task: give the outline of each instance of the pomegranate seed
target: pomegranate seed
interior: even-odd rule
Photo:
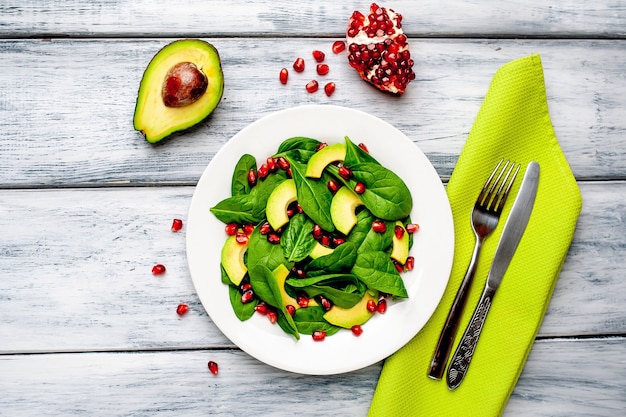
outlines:
[[[322,341],[324,340],[326,336],[326,332],[324,331],[319,330],[313,332],[312,337],[314,341]]]
[[[271,309],[268,309],[267,314],[267,316],[269,320],[272,324],[274,324],[276,323],[278,318],[277,313],[277,312]]]
[[[323,231],[321,227],[317,224],[316,223],[313,227],[313,232],[312,230],[313,237],[317,240],[323,237]]]
[[[405,226],[408,233],[412,233],[411,234],[416,232],[419,230],[419,226],[418,224],[410,223],[412,224],[408,224]]]
[[[320,243],[325,246],[330,246],[331,244],[331,239],[329,236],[325,235],[323,235],[320,240]]]
[[[345,239],[340,237],[333,237],[332,240],[332,244],[335,248],[336,247],[344,243],[345,243]]]
[[[295,61],[293,65],[294,70],[297,72],[303,72],[305,68],[305,62],[303,58],[298,57]]]
[[[242,228],[242,231],[247,235],[249,235],[253,233],[255,226],[251,224],[244,224]]]
[[[327,75],[329,72],[329,66],[326,64],[318,64],[316,68],[318,74],[322,76]]]
[[[399,274],[404,272],[404,266],[399,263],[395,261],[393,263],[395,267]]]
[[[412,271],[414,268],[414,264],[415,260],[413,256],[409,256],[406,261],[405,264],[405,269],[408,271]]]
[[[364,184],[361,182],[357,182],[357,183],[354,188],[354,191],[358,194],[362,194],[364,193],[366,189],[365,184]]]
[[[268,312],[268,306],[265,302],[261,301],[255,307],[255,311],[262,315],[266,315]]]
[[[356,336],[360,336],[363,332],[362,326],[360,325],[353,325],[351,328],[352,333]]]
[[[244,291],[241,297],[241,303],[244,304],[251,302],[254,297],[254,293],[252,289],[247,289],[249,290]]]
[[[336,86],[334,82],[328,82],[324,87],[325,94],[329,97],[333,94],[336,88]]]
[[[186,304],[179,304],[177,307],[176,311],[179,316],[181,316],[187,313],[189,309],[188,305]]]
[[[322,142],[318,145],[317,146],[315,150],[316,152],[328,146],[328,143],[326,142]]]
[[[386,312],[387,308],[387,303],[386,299],[382,298],[378,303],[376,310],[378,313],[383,314]]]
[[[345,180],[349,180],[352,176],[352,174],[353,174],[351,169],[345,166],[341,166],[338,171],[339,175]]]
[[[268,157],[266,161],[267,165],[269,169],[269,172],[275,172],[278,168],[277,164],[275,159],[271,157]]]
[[[332,307],[332,302],[326,298],[322,296],[319,296],[319,300],[322,307],[325,311],[329,311]]]
[[[235,235],[236,242],[242,245],[247,244],[249,240],[249,236],[242,230],[239,230]]]
[[[258,177],[261,179],[262,179],[266,178],[269,173],[269,168],[267,164],[265,163],[258,168],[257,173]]]
[[[325,56],[324,52],[318,50],[314,50],[312,53],[312,55],[316,62],[323,62],[325,58]]]
[[[255,186],[257,182],[257,176],[256,172],[252,167],[248,172],[247,178],[250,186]]]
[[[306,89],[309,93],[313,93],[317,91],[319,87],[319,85],[317,81],[315,80],[313,80],[308,83],[307,83],[305,87]]]
[[[164,265],[160,264],[157,264],[153,266],[152,270],[152,274],[155,275],[160,275],[166,272],[166,268]]]
[[[252,287],[253,286],[249,283],[242,283],[239,288],[241,292],[244,292],[251,289]]]
[[[396,225],[394,228],[394,233],[397,239],[402,239],[403,235],[404,237],[405,229],[401,226]]]
[[[282,84],[287,84],[288,78],[288,71],[286,68],[282,68],[279,74],[279,79]]]
[[[218,365],[217,363],[213,361],[209,361],[208,364],[208,368],[213,375],[217,375],[218,373]]]
[[[183,226],[183,221],[180,219],[174,219],[171,227],[171,231],[173,232],[177,232],[181,230]]]
[[[267,239],[269,243],[274,244],[279,244],[280,242],[280,237],[278,234],[274,233],[269,233]]]
[[[230,223],[225,226],[225,231],[227,235],[232,236],[236,234],[238,229],[238,225],[235,223]]]
[[[372,230],[374,230],[374,232],[380,233],[384,233],[386,230],[386,226],[385,222],[377,220],[372,223]]]
[[[327,184],[328,188],[333,194],[337,192],[338,191],[340,187],[338,183],[337,185],[337,182],[333,180],[329,180]]]
[[[272,230],[270,225],[269,222],[264,222],[260,227],[259,231],[261,235],[266,235],[272,231],[270,230]]]
[[[296,311],[296,310],[295,306],[291,305],[287,305],[286,308],[287,312],[293,317]]]
[[[377,309],[377,303],[373,300],[368,300],[366,307],[368,311],[372,313],[376,311]]]
[[[305,294],[299,294],[296,296],[296,300],[299,306],[303,308],[304,308],[308,307],[309,303],[309,297]]]
[[[306,278],[306,273],[303,269],[298,268],[295,272],[297,277],[301,279]]]
[[[364,143],[359,143],[358,146],[360,148],[367,153],[369,153],[369,151],[367,147]]]
[[[276,163],[280,169],[287,170],[290,168],[289,160],[288,162],[287,159],[283,157],[280,157],[276,159]]]
[[[345,42],[341,40],[340,40],[333,42],[332,49],[333,53],[337,54],[343,52],[345,49]]]

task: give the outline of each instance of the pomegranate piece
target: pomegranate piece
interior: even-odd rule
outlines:
[[[225,226],[225,231],[227,235],[232,236],[236,234],[238,229],[238,225],[235,223],[230,223]]]
[[[208,85],[208,80],[205,74],[197,68],[195,64],[191,62],[181,62],[170,68],[165,77],[161,91],[163,103],[168,107],[182,107],[187,106],[195,102],[206,92]]]
[[[373,85],[380,90],[399,95],[404,93],[408,84],[416,78],[413,69],[414,61],[411,57],[407,38],[402,29],[402,15],[390,9],[380,7],[375,3],[371,3],[369,14],[365,15],[358,11],[354,11],[349,20],[346,32],[349,65],[357,70],[362,79]]]
[[[344,165],[342,165],[338,170],[338,174],[346,181],[352,178],[353,173],[352,170]]]
[[[247,178],[250,186],[253,187],[256,185],[258,177],[257,178],[257,174],[254,168],[251,168],[248,172]]]
[[[299,57],[294,61],[293,67],[296,72],[303,72],[305,68],[305,62],[303,58]]]
[[[329,72],[329,66],[326,64],[318,64],[316,68],[318,74],[322,76],[327,75]]]
[[[279,74],[279,79],[282,84],[287,84],[288,78],[288,71],[286,68],[282,68]]]
[[[366,188],[365,184],[361,183],[363,182],[359,182],[355,185],[354,189],[355,193],[359,194],[363,194],[365,192]]]
[[[187,304],[179,304],[177,307],[176,311],[179,316],[181,316],[185,314],[189,311],[189,308]]]
[[[409,256],[406,261],[405,264],[405,269],[408,271],[412,271],[414,268],[415,263],[415,259],[413,256]]]
[[[409,224],[405,225],[407,232],[411,234],[414,233],[416,233],[419,229],[419,225],[414,223]]]
[[[376,311],[377,309],[377,305],[376,301],[369,299],[371,300],[368,300],[366,307],[368,311],[372,313]]]
[[[155,275],[160,275],[166,272],[166,268],[164,265],[160,264],[157,264],[153,266],[152,270],[152,274]]]
[[[351,328],[352,333],[356,336],[360,336],[363,332],[362,326],[360,325],[353,325]]]
[[[235,238],[238,244],[244,245],[247,244],[249,240],[249,236],[242,230],[238,230],[236,234],[235,233]]]
[[[387,308],[387,303],[386,299],[382,298],[378,303],[376,310],[378,313],[383,314],[386,312]]]
[[[180,219],[173,219],[171,230],[173,232],[177,232],[181,230],[183,226],[183,221]]]
[[[336,88],[336,84],[334,82],[330,82],[325,85],[324,90],[327,96],[329,97],[334,93]]]
[[[254,293],[252,289],[248,289],[243,292],[241,298],[241,302],[242,304],[246,304],[252,301],[254,297]]]
[[[337,40],[332,44],[332,48],[333,53],[338,54],[344,51],[346,47],[346,46],[345,42],[341,40]]]
[[[402,238],[404,235],[405,230],[403,227],[399,226],[395,226],[394,229],[394,233],[397,239],[402,239]]]
[[[377,220],[372,223],[372,230],[377,233],[384,233],[386,230],[386,225],[384,221],[381,221]]]
[[[218,365],[217,363],[213,361],[209,361],[208,364],[208,368],[210,372],[214,375],[217,375],[218,373]]]
[[[314,50],[312,53],[312,55],[316,62],[323,62],[325,58],[325,56],[324,52],[318,50]]]
[[[319,330],[313,332],[312,337],[314,341],[322,341],[324,340],[326,336],[326,332],[324,331]]]
[[[307,83],[305,87],[306,89],[309,93],[313,93],[317,91],[319,87],[319,85],[317,81],[315,80],[313,80],[308,83]]]

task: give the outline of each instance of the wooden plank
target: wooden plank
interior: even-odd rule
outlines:
[[[185,251],[185,228],[177,234],[169,230],[174,217],[185,219],[194,187],[33,190],[0,190],[0,228],[3,232],[0,290],[0,353],[27,352],[182,348],[193,347],[229,347],[233,346],[212,323],[199,302],[188,272]],[[626,255],[626,182],[592,182],[581,184],[584,206],[575,237],[541,330],[539,337],[615,334],[626,334],[626,269],[622,261]],[[163,263],[168,269],[163,276],[152,276],[151,269],[155,263]],[[181,318],[175,314],[178,303],[188,303],[191,311]],[[220,239],[216,237],[215,250],[221,250]]]
[[[147,416],[181,414],[188,416],[317,416],[322,415],[345,416],[365,416],[378,379],[380,364],[347,374],[332,376],[303,376],[273,369],[239,351],[219,350],[137,352],[27,355],[1,355],[0,406],[4,414],[16,417],[38,415],[122,415]],[[534,345],[522,375],[505,409],[504,417],[568,416],[575,417],[619,415],[626,407],[622,367],[616,366],[626,354],[626,338],[575,340],[541,340]],[[215,361],[221,366],[217,376],[210,374],[206,365],[209,360]]]
[[[0,36],[8,37],[23,36],[105,36],[126,37],[149,36],[217,36],[251,34],[326,36],[343,36],[350,14],[357,9],[367,12],[368,3],[353,1],[320,1],[310,4],[285,0],[275,1],[263,0],[251,2],[219,0],[200,2],[188,0],[166,3],[141,0],[130,2],[114,0],[96,2],[83,0],[52,2],[9,0],[0,5]],[[393,3],[380,2],[380,6],[391,7],[403,14],[404,31],[414,36],[522,36],[613,37],[625,35],[626,15],[623,2],[619,0],[606,0],[602,2],[587,2],[583,0],[569,0],[556,3],[546,3],[540,0],[487,2],[468,2],[461,0],[425,0],[418,3],[407,0],[394,0]]]
[[[385,95],[360,80],[356,72],[345,63],[345,57],[330,53],[331,39],[211,39],[221,52],[226,81],[222,102],[210,118],[194,129],[158,146],[147,144],[132,125],[136,93],[143,71],[151,57],[170,40],[56,40],[48,42],[29,40],[0,40],[0,85],[4,86],[0,99],[0,157],[4,163],[0,175],[0,187],[11,187],[174,183],[195,184],[208,162],[228,139],[251,122],[274,111],[302,104],[335,104],[369,112],[398,127],[425,152],[444,178],[450,175],[495,71],[506,62],[538,52],[543,58],[550,110],[556,133],[577,178],[586,179],[626,178],[626,150],[622,145],[626,129],[622,106],[626,91],[623,59],[626,43],[613,41],[495,40],[462,39],[458,40],[413,39],[417,79],[402,98]],[[301,74],[293,73],[287,87],[277,82],[280,68],[289,67],[296,56],[308,56],[313,49],[325,49],[331,70],[326,79],[337,83],[337,92],[330,99],[322,93],[307,94],[303,85],[314,76],[313,67]]]

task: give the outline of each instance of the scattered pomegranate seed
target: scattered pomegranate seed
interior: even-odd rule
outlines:
[[[357,182],[357,183],[354,188],[354,191],[358,194],[362,194],[365,192],[366,188],[365,184],[364,184],[361,182]]]
[[[276,323],[278,318],[277,313],[276,311],[269,309],[268,308],[267,315],[267,316],[269,320],[272,324],[274,324]]]
[[[287,170],[290,168],[289,160],[288,162],[287,159],[283,157],[280,157],[276,159],[276,163],[280,169]]]
[[[244,292],[251,289],[252,287],[253,286],[249,283],[242,283],[240,286],[240,291],[243,292]]]
[[[359,143],[358,146],[360,148],[367,153],[369,153],[369,151],[367,147],[364,143]]]
[[[328,143],[326,142],[321,142],[316,148],[316,152],[328,146]]]
[[[314,341],[322,341],[324,340],[326,336],[326,332],[324,331],[319,330],[313,332],[312,337]]]
[[[362,326],[360,325],[353,325],[351,328],[352,333],[356,336],[360,336],[363,332]]]
[[[373,300],[368,300],[366,307],[368,311],[372,313],[376,311],[377,309],[377,303]]]
[[[160,275],[166,272],[166,268],[164,265],[160,264],[157,264],[153,266],[152,270],[152,274],[155,275]]]
[[[183,226],[183,221],[180,219],[173,219],[173,222],[171,227],[171,231],[173,232],[177,232],[181,230]]]
[[[269,173],[269,168],[267,164],[265,163],[258,168],[257,173],[258,177],[261,179],[262,179],[266,178]]]
[[[412,271],[414,268],[414,264],[415,260],[413,256],[409,256],[406,261],[405,264],[405,269],[408,271]]]
[[[344,51],[346,46],[345,42],[341,40],[338,40],[333,43],[332,48],[333,53],[337,54],[342,52]]]
[[[333,237],[332,240],[332,244],[335,248],[336,247],[344,243],[345,243],[345,239],[341,237]]]
[[[277,164],[274,158],[270,157],[268,157],[266,161],[268,167],[270,172],[275,172],[278,168]]]
[[[322,307],[325,311],[329,311],[332,307],[333,306],[332,302],[328,299],[322,296],[319,296],[319,300]]]
[[[282,84],[287,84],[288,78],[288,71],[286,68],[282,68],[280,71],[279,75],[279,79]]]
[[[255,226],[251,224],[244,224],[242,228],[242,231],[247,235],[249,235],[253,233]]]
[[[299,294],[296,296],[296,300],[299,306],[303,308],[304,308],[308,307],[309,303],[309,297],[305,294]]]
[[[329,72],[329,66],[326,64],[318,64],[316,68],[318,74],[322,76],[327,75]]]
[[[237,231],[235,238],[237,242],[238,243],[243,245],[248,243],[249,239],[249,236],[245,233],[242,231]]]
[[[266,315],[268,312],[268,306],[265,302],[261,301],[255,307],[255,311],[262,315]]]
[[[286,308],[287,312],[293,317],[296,311],[296,310],[295,306],[291,305],[287,305]]]
[[[316,62],[323,62],[325,58],[325,53],[319,50],[314,50],[312,53],[312,55]]]
[[[334,92],[336,88],[336,86],[334,82],[330,82],[325,85],[324,90],[327,96],[330,97]]]
[[[186,304],[179,304],[177,307],[176,311],[179,316],[181,316],[187,313],[189,309],[188,305]]]
[[[377,220],[372,223],[372,230],[373,230],[378,233],[384,233],[386,230],[386,225],[384,221],[381,221]]]
[[[260,226],[259,231],[261,235],[266,235],[272,231],[271,227],[269,223],[270,222],[265,222]]]
[[[325,246],[330,246],[332,242],[330,237],[326,235],[323,235],[320,240],[320,243]]]
[[[251,168],[248,172],[247,178],[250,186],[255,186],[257,182],[257,175],[255,170],[253,169],[255,168]]]
[[[337,192],[338,191],[340,187],[338,183],[337,185],[337,182],[331,179],[332,180],[329,180],[327,184],[328,188],[333,194]]]
[[[209,361],[208,364],[208,368],[213,375],[217,375],[218,373],[218,365],[217,363],[213,361]]]
[[[295,272],[297,277],[301,279],[306,278],[306,273],[303,269],[297,268]]]
[[[399,263],[396,261],[393,262],[393,263],[395,267],[399,274],[404,272],[404,266]]]
[[[321,227],[317,224],[316,223],[313,227],[313,232],[312,230],[313,237],[317,240],[323,237],[323,231]]]
[[[299,57],[294,61],[293,67],[296,72],[303,72],[305,68],[305,62],[303,58]]]
[[[274,233],[269,233],[267,237],[268,242],[274,244],[279,244],[280,242],[280,237],[278,234]]]
[[[378,313],[383,314],[386,312],[387,308],[387,303],[386,299],[382,298],[378,303],[376,310]]]
[[[315,80],[311,80],[310,82],[306,84],[305,89],[306,87],[307,92],[312,93],[316,92],[318,90],[319,86],[318,82]]]
[[[338,172],[341,177],[345,180],[348,180],[353,177],[352,176],[353,174],[351,169],[343,165],[339,168]]]
[[[235,223],[230,223],[225,226],[225,231],[227,235],[232,236],[236,234],[238,229],[238,225]]]
[[[415,233],[419,230],[419,226],[418,224],[410,223],[412,224],[408,224],[405,226],[408,233]]]
[[[251,289],[247,289],[249,290],[244,291],[241,297],[241,303],[244,304],[251,302],[254,297],[254,291]]]
[[[394,228],[394,233],[397,239],[402,239],[403,235],[404,237],[405,230],[402,226],[396,225]]]

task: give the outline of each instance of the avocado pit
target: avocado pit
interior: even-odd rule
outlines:
[[[208,80],[205,74],[192,62],[181,62],[170,68],[165,77],[162,87],[162,98],[165,106],[174,108],[187,106],[197,101],[206,92],[208,85]]]

